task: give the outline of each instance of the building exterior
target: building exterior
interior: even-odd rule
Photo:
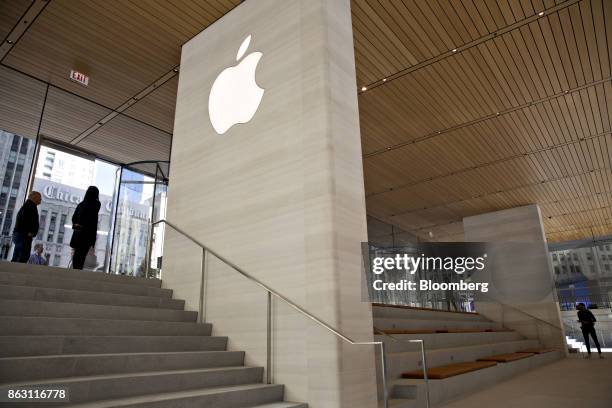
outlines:
[[[30,167],[36,146],[34,141],[11,133],[0,130],[0,174],[2,177],[2,186],[0,192],[0,259],[7,259],[10,253],[12,238],[12,233],[14,226],[16,214],[20,206],[24,202]]]

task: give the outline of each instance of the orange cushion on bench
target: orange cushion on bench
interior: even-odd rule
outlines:
[[[427,371],[429,379],[442,379],[466,373],[490,367],[495,366],[497,362],[489,361],[476,361],[474,362],[468,362],[458,363],[430,368]],[[402,373],[402,378],[423,379],[423,369]]]
[[[538,354],[542,354],[555,351],[555,349],[553,348],[530,348],[526,349],[517,351],[517,353],[525,353]]]
[[[486,361],[505,362],[509,362],[518,360],[530,357],[534,355],[533,353],[509,353],[507,354],[503,354],[480,358],[476,361]]]

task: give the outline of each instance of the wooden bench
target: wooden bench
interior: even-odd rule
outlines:
[[[503,354],[486,357],[477,359],[477,361],[486,361],[506,363],[530,357],[534,355],[533,353],[506,353],[508,354]]]
[[[375,334],[383,333],[388,334],[425,334],[448,333],[468,333],[503,332],[507,332],[512,330],[504,329],[492,329],[470,328],[452,328],[450,329],[379,329],[375,330]]]
[[[494,366],[498,363],[491,361],[475,361],[473,362],[469,362],[457,363],[441,366],[430,368],[427,371],[429,379],[443,379],[454,376],[490,367]],[[419,379],[423,379],[423,369],[402,373],[402,378]]]
[[[517,353],[521,353],[538,354],[542,354],[555,351],[557,350],[553,348],[529,348],[527,349],[517,351]]]

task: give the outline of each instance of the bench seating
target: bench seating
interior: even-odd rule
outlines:
[[[488,361],[505,363],[514,361],[530,357],[534,355],[534,353],[509,353],[505,354],[501,354],[477,359],[477,361]]]
[[[430,368],[427,371],[429,379],[443,379],[454,376],[490,367],[495,366],[497,363],[493,361],[475,361],[473,362],[469,362],[457,363],[441,366]],[[417,379],[423,379],[423,370],[421,369],[402,373],[402,378]]]
[[[542,354],[555,351],[557,350],[553,348],[529,348],[527,349],[517,351],[517,353],[521,353],[538,354]]]
[[[475,328],[471,329],[465,328],[456,328],[452,329],[376,329],[375,334],[383,333],[388,334],[425,334],[448,333],[475,333],[498,332],[507,332],[512,330],[504,329],[485,329]]]

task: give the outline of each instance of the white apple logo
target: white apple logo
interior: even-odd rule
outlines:
[[[210,91],[208,111],[212,126],[219,135],[223,134],[236,124],[249,122],[257,111],[265,90],[259,87],[255,80],[255,71],[263,53],[259,52],[253,52],[245,57],[241,62],[234,66],[224,69],[215,80]],[[246,51],[251,41],[251,34],[242,42],[237,54],[236,61],[239,61]]]

